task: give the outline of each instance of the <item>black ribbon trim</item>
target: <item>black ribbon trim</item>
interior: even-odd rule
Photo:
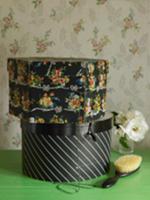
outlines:
[[[113,124],[112,115],[110,118],[102,120],[93,121],[89,123],[77,124],[78,123],[60,124],[52,124],[46,123],[42,124],[36,123],[31,123],[24,119],[21,120],[21,125],[22,129],[27,131],[28,133],[30,132],[34,134],[41,135],[61,136],[70,136],[77,135],[79,136],[102,132],[108,130],[112,128]]]

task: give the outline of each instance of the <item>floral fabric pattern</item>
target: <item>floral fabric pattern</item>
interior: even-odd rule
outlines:
[[[31,61],[27,59],[14,59],[8,59],[8,68],[10,84],[10,113],[16,115],[16,116],[27,117],[34,119],[35,122],[44,123],[51,123],[82,122],[88,121],[93,118],[95,119],[99,117],[104,114],[105,110],[102,102],[105,101],[106,93],[106,84],[108,69],[108,62],[105,60],[101,60],[75,61],[67,60],[61,61],[61,59],[51,59],[46,60],[40,59],[40,61]]]
[[[52,80],[52,84],[60,86],[65,86],[65,84],[69,82],[69,77],[68,76],[64,76],[63,73],[63,69],[54,69],[51,74],[50,77],[51,82]]]

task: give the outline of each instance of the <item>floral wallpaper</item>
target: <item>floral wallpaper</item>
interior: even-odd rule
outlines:
[[[8,84],[7,61],[8,57],[81,57],[107,59],[109,60],[110,66],[108,81],[107,104],[107,110],[113,110],[117,111],[131,108],[139,110],[143,113],[150,126],[150,78],[150,44],[149,39],[150,33],[149,29],[150,23],[150,0],[58,0],[1,0],[0,3],[0,112],[0,148],[5,148],[16,149],[21,148],[21,132],[19,120],[8,114],[8,97],[9,91]],[[137,147],[150,147],[150,133],[146,137]]]

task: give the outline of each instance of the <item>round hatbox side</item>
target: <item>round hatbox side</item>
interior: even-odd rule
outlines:
[[[29,123],[28,121],[24,120],[21,121],[22,133],[22,158],[23,172],[24,174],[33,178],[55,182],[61,182],[80,181],[95,178],[102,175],[106,173],[109,168],[110,158],[111,129],[112,127],[112,116],[106,116],[104,119],[93,122],[91,127],[89,123],[81,124],[39,124]]]

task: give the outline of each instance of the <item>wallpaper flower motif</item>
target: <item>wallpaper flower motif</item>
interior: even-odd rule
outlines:
[[[12,138],[12,143],[16,148],[20,147],[21,143],[21,136],[18,132],[15,137],[14,135]]]
[[[98,31],[97,27],[95,27],[93,33],[93,38],[89,39],[90,42],[92,46],[92,50],[94,51],[95,55],[96,56],[100,54],[100,53],[110,41],[110,40],[107,35],[102,36],[104,37],[99,38],[98,36],[99,30]]]
[[[9,11],[8,15],[2,18],[2,20],[0,20],[1,32],[2,37],[5,37],[7,32],[9,31],[7,30],[14,29],[18,29],[19,27],[19,26],[18,22],[15,22],[14,17],[15,14],[12,8],[10,8]]]
[[[9,45],[10,47],[10,49],[9,50],[12,55],[16,55],[19,51],[20,49],[18,41],[16,39],[13,41],[14,42]]]
[[[74,7],[78,4],[79,0],[70,0],[69,3],[70,5]]]
[[[123,19],[123,23],[122,36],[125,37],[128,30],[134,29],[134,30],[138,31],[139,29],[140,28],[138,23],[136,22],[135,21],[134,17],[134,13],[132,9],[130,9],[130,12],[128,16]]]
[[[32,2],[34,6],[34,8],[37,8],[42,2],[42,0],[33,0]]]
[[[74,32],[78,34],[80,31],[84,31],[84,20],[82,19],[80,19],[79,22],[73,25],[74,29],[73,27]]]
[[[55,45],[55,42],[53,41],[49,41],[49,37],[51,32],[51,30],[47,30],[49,31],[46,31],[44,37],[43,38],[41,37],[35,37],[34,40],[36,44],[36,52],[39,53],[45,53],[43,52],[47,51],[48,47]]]
[[[143,78],[143,75],[142,70],[143,70],[142,66],[140,66],[135,70],[133,72],[133,77],[135,80],[136,81],[137,81],[141,78]]]
[[[138,54],[139,54],[140,48],[137,41],[135,39],[132,44],[131,42],[129,45],[129,50],[133,55]]]
[[[14,117],[12,115],[8,114],[6,114],[5,119],[3,125],[5,130],[8,131],[10,124],[15,121]]]

